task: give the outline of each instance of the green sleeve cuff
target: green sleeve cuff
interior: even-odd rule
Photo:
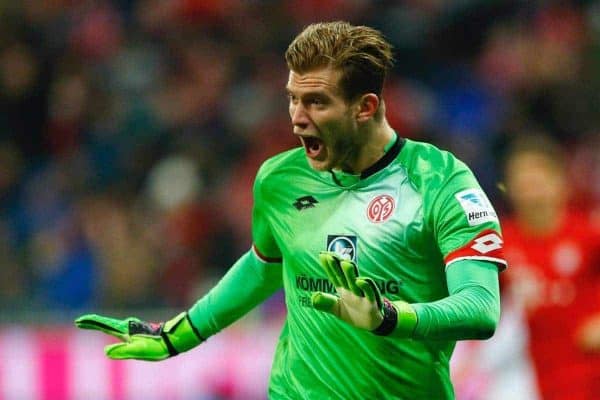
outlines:
[[[398,314],[396,328],[391,332],[390,336],[402,338],[410,338],[413,336],[418,320],[417,314],[414,309],[413,306],[406,302],[402,301],[394,301],[392,303],[396,309]]]

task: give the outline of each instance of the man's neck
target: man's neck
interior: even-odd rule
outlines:
[[[364,146],[361,149],[349,171],[353,173],[359,174],[374,164],[383,157],[386,151],[390,146],[392,141],[396,135],[385,119],[379,124],[377,124],[375,129],[371,131],[368,139]]]

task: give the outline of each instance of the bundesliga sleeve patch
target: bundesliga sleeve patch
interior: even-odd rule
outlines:
[[[464,211],[470,226],[478,225],[487,222],[498,222],[498,217],[490,202],[484,192],[480,189],[476,188],[477,189],[470,189],[464,190],[455,194],[455,198],[457,199]]]

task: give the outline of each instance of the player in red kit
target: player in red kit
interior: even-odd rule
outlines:
[[[519,139],[508,153],[505,165],[506,190],[513,210],[511,217],[502,221],[505,244],[505,254],[511,268],[505,276],[508,292],[524,309],[530,337],[529,350],[534,366],[541,398],[545,400],[587,400],[600,399],[600,231],[585,212],[568,207],[569,188],[566,177],[563,157],[558,146],[544,136],[533,136]]]

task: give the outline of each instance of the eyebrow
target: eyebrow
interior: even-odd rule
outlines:
[[[301,96],[299,97],[308,97],[312,96],[325,97],[332,97],[324,92],[326,91],[319,90],[321,91],[313,91],[315,90],[311,91],[303,92]],[[285,89],[285,90],[287,94],[293,95],[295,94],[287,85]]]

